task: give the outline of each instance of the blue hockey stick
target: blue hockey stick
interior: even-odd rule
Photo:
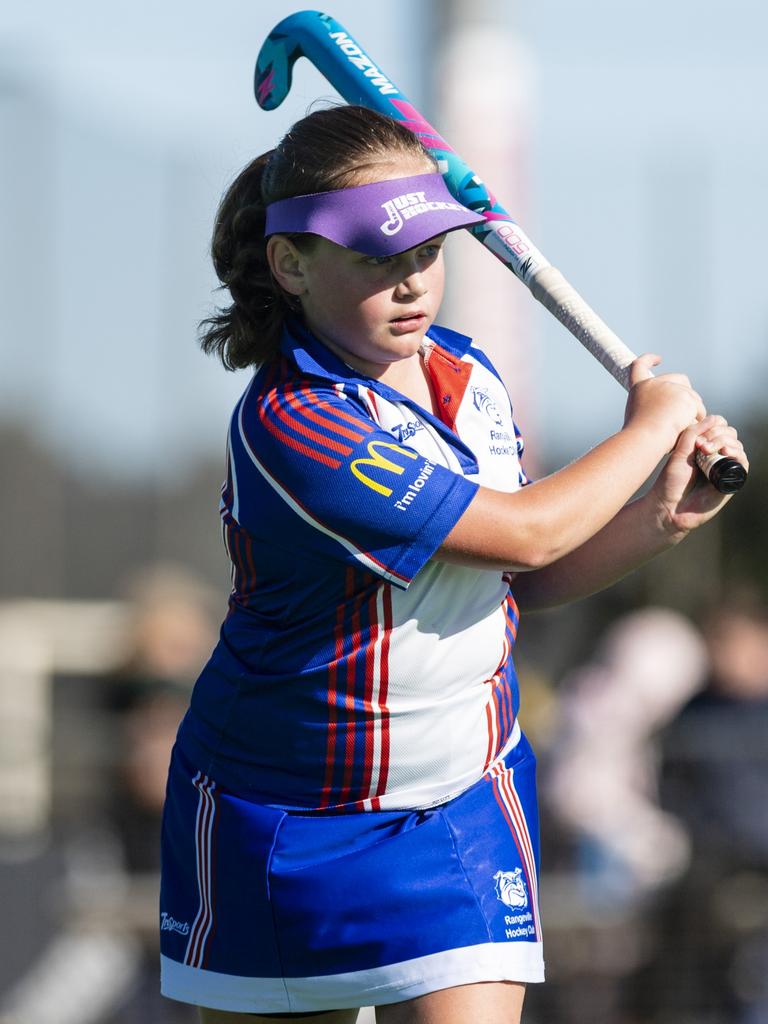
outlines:
[[[254,83],[257,102],[267,111],[278,107],[290,90],[293,65],[303,55],[315,66],[348,103],[364,105],[401,122],[414,132],[435,158],[450,192],[459,202],[484,216],[484,221],[467,229],[523,282],[533,294],[625,388],[629,389],[629,367],[636,357],[623,341],[604,323],[556,268],[546,259],[478,177],[380,69],[337,20],[316,10],[295,13],[279,23],[267,37],[257,58]],[[746,471],[736,460],[718,455],[697,455],[698,465],[716,488],[726,494],[740,489],[746,478]]]

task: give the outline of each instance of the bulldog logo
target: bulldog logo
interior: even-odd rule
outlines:
[[[499,410],[489,392],[488,388],[472,387],[473,403],[476,409],[483,411],[495,424],[499,426],[503,424],[503,420]]]
[[[524,908],[528,906],[528,898],[521,868],[517,868],[512,871],[497,871],[494,876],[495,888],[497,898],[506,905],[512,908]]]

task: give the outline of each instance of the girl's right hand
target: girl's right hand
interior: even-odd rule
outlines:
[[[580,547],[605,528],[654,471],[662,458],[674,448],[680,435],[707,415],[702,402],[685,375],[671,374],[653,377],[650,369],[661,361],[659,355],[647,354],[633,361],[630,372],[631,384],[624,427],[562,469],[510,494],[481,487],[438,550],[437,558],[458,564],[526,572],[552,564]],[[598,557],[611,561],[615,556],[602,554]],[[653,534],[653,544],[658,544],[658,533]]]
[[[647,352],[636,359],[630,366],[630,389],[626,406],[624,428],[644,428],[653,433],[663,442],[665,451],[671,451],[682,431],[706,417],[706,410],[701,398],[691,386],[688,378],[685,374],[670,373],[654,377],[650,369],[661,362],[661,356]]]

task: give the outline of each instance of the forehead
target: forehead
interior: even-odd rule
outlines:
[[[425,155],[421,156],[417,154],[405,153],[384,156],[353,171],[347,187],[369,184],[433,172],[436,166],[434,162]]]

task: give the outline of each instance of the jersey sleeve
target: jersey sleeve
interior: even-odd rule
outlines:
[[[262,542],[272,536],[276,545],[364,567],[402,587],[406,587],[441,544],[474,497],[479,485],[428,459],[378,426],[363,407],[330,384],[307,382],[260,383],[257,376],[234,412],[230,436],[231,510],[234,519]]]

